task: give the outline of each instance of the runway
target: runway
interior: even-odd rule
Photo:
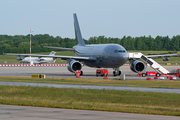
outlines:
[[[68,68],[64,66],[58,67],[51,67],[53,66],[45,67],[33,67],[29,66],[31,67],[0,67],[0,76],[21,76],[30,77],[32,73],[33,74],[44,74],[47,76],[45,77],[56,78],[75,78],[75,75],[68,71],[67,69]],[[140,80],[144,80],[147,78],[145,77],[141,77],[137,76],[137,73],[135,73],[130,70],[130,66],[121,66],[120,69],[123,75],[124,73],[126,77],[126,79],[131,79],[136,80],[136,79]],[[83,74],[84,72],[83,76],[80,77],[83,78],[98,79],[102,79],[102,77],[96,77],[96,68],[92,68],[85,66],[82,68]],[[119,77],[114,77],[113,74],[113,70],[112,68],[108,68],[109,73],[108,76],[109,79],[119,79]],[[180,66],[164,66],[167,70],[171,71],[172,69],[176,69],[180,68]],[[147,71],[154,71],[151,67],[147,67]],[[154,77],[150,77],[153,79],[154,79]],[[166,80],[168,80],[167,78]],[[179,81],[179,78],[178,79]]]
[[[138,114],[128,113],[112,112],[98,111],[80,110],[67,109],[53,108],[49,108],[24,106],[5,105],[0,105],[0,113],[1,119],[6,120],[133,120],[131,119],[136,120],[179,120],[180,118],[180,117],[172,116],[154,115]]]

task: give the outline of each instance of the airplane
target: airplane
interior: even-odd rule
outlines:
[[[101,68],[112,68],[114,69],[113,74],[114,76],[119,75],[121,75],[121,70],[120,72],[119,67],[125,64],[128,59],[131,63],[130,68],[132,71],[137,73],[143,71],[145,68],[145,66],[143,62],[133,58],[129,59],[128,54],[125,48],[122,46],[118,44],[98,44],[86,45],[83,40],[80,29],[77,17],[77,16],[74,12],[73,16],[74,20],[75,36],[76,44],[78,45],[73,46],[73,48],[52,47],[48,46],[44,46],[44,48],[47,48],[61,50],[74,51],[74,52],[76,56],[58,56],[56,55],[52,57],[59,58],[60,58],[64,60],[67,60],[68,66],[67,64],[67,68],[70,72],[75,73],[77,69],[78,70],[81,72],[80,75],[83,75],[82,66],[83,68],[82,64],[90,67]],[[32,55],[31,53],[31,56],[45,57],[49,57],[46,55]],[[145,56],[148,57],[156,57],[158,56],[148,55],[150,56]],[[8,55],[13,55],[13,53],[4,53]],[[20,54],[23,55],[28,55],[26,54]]]
[[[56,52],[52,51],[49,55],[51,57],[40,57],[42,56],[36,57],[26,57],[31,55],[24,55],[24,59],[20,56],[23,54],[11,54],[14,55],[18,55],[17,60],[21,62],[19,63],[24,63],[22,64],[26,63],[30,63],[32,60],[33,64],[41,64],[46,63],[55,62],[56,58],[54,57],[52,56],[54,56]]]

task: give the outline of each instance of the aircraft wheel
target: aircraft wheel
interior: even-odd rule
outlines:
[[[160,74],[158,73],[155,74],[157,75],[155,76],[160,77]]]
[[[83,75],[83,71],[81,71],[80,74],[81,77]]]
[[[119,75],[121,75],[121,71],[119,71]]]
[[[146,73],[142,73],[142,77],[145,77],[146,75]]]
[[[115,70],[114,72],[113,70],[113,75],[116,76]]]

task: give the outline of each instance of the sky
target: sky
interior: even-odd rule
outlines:
[[[77,14],[78,19],[81,31],[82,37],[87,40],[91,37],[97,36],[101,36],[117,38],[123,38],[123,36],[129,36],[133,37],[148,36],[150,35],[154,38],[159,35],[160,36],[167,36],[172,37],[180,34],[180,0],[0,0],[0,13],[1,17],[0,34],[3,35],[28,35],[31,28],[33,31],[32,35],[41,34],[48,34],[54,36],[54,37],[59,36],[63,38],[75,38],[74,28],[73,21],[73,13]]]

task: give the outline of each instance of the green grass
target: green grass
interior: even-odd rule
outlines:
[[[0,86],[0,104],[16,105],[33,106],[47,107],[58,108],[81,109],[92,110],[109,111],[122,112],[135,113],[152,114],[169,115],[173,115],[180,116],[180,95],[178,94],[161,93],[145,92],[120,91],[110,90],[89,90],[79,89],[57,88],[40,87],[14,86]]]
[[[180,81],[173,81],[153,80],[149,81],[145,80],[127,80],[109,79],[92,79],[74,78],[55,78],[37,79],[33,79],[29,77],[18,77],[12,76],[14,77],[6,76],[0,76],[0,81],[15,82],[25,82],[42,83],[46,83],[63,84],[70,84],[87,85],[94,85],[111,86],[119,86],[136,87],[141,87],[158,88],[173,88],[180,89]]]

